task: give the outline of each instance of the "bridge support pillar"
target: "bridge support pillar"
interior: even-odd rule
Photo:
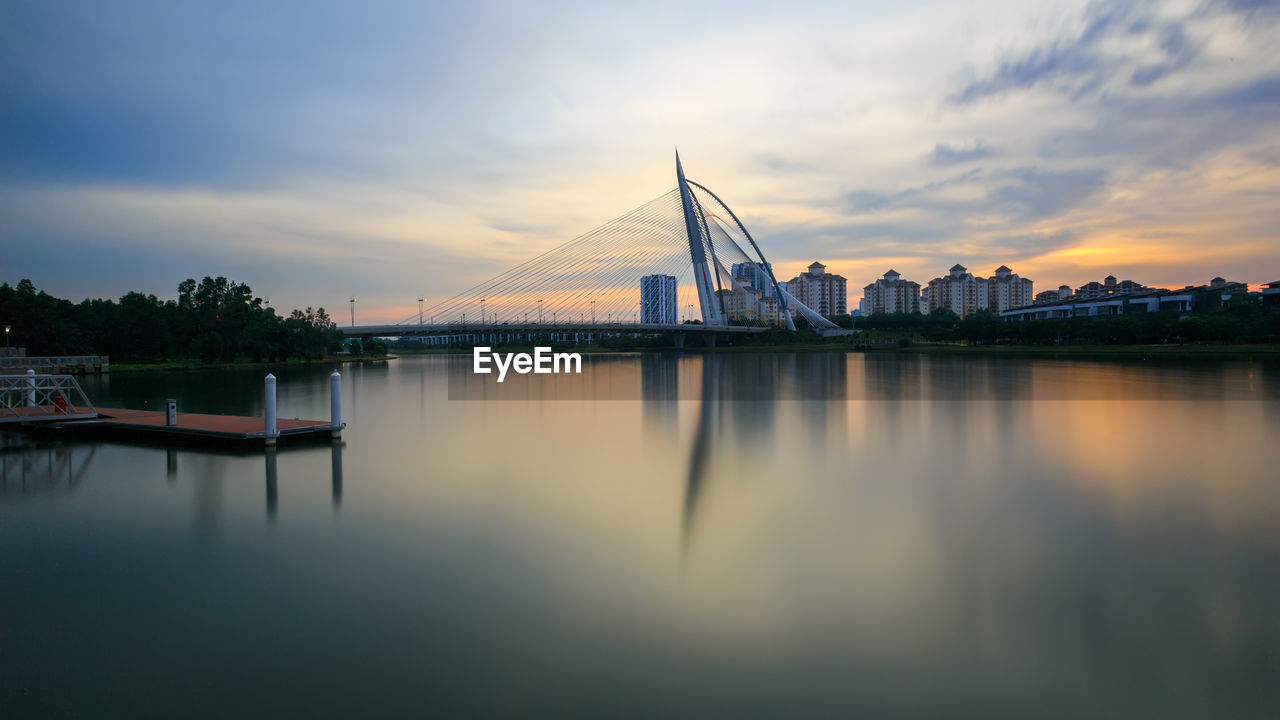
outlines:
[[[713,333],[704,333],[705,346],[708,348],[716,348],[716,335]]]
[[[685,333],[674,333],[673,336],[674,345],[676,349],[683,349],[685,342]]]

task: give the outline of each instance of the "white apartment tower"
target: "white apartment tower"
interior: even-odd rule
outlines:
[[[928,306],[921,309],[927,313],[939,308],[949,309],[957,315],[963,317],[979,310],[989,309],[990,305],[989,283],[986,279],[976,277],[960,264],[956,264],[950,270],[948,276],[936,278],[928,283],[927,293],[923,293]]]
[[[677,303],[676,278],[669,275],[654,274],[645,276],[641,280],[641,322],[659,324],[677,324]]]
[[[883,277],[864,287],[863,310],[864,314],[893,313],[917,313],[921,311],[920,296],[920,285],[912,281],[901,279],[899,273],[891,269]]]
[[[820,314],[827,317],[847,314],[847,280],[843,276],[825,273],[825,265],[815,261],[808,267],[807,272],[802,273],[787,283],[787,291],[802,303]]]
[[[1029,279],[1021,278],[1005,265],[1001,265],[988,280],[989,286],[989,292],[990,310],[997,312],[1033,304],[1035,300],[1033,282]]]

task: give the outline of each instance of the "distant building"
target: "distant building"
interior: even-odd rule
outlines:
[[[772,265],[752,262],[732,264],[731,269],[731,274],[734,279],[761,291],[767,291],[772,289],[772,284],[769,278],[769,274]]]
[[[1055,302],[1072,298],[1073,292],[1069,285],[1062,285],[1056,290],[1049,290],[1036,294],[1035,301],[1036,304]]]
[[[1280,307],[1280,280],[1267,283],[1262,291],[1262,305],[1265,307]]]
[[[843,276],[825,273],[825,265],[816,261],[809,266],[807,271],[787,282],[787,291],[806,306],[824,316],[847,315],[847,280]]]
[[[716,292],[722,304],[728,320],[754,324],[761,324],[775,326],[781,324],[781,316],[776,295],[771,291],[765,292],[748,287],[744,288],[740,287],[732,289],[726,288]]]
[[[999,314],[1004,321],[1015,321],[1125,315],[1139,313],[1160,312],[1175,313],[1182,316],[1198,313],[1225,305],[1234,297],[1247,295],[1247,285],[1215,277],[1208,285],[1188,286],[1179,290],[1148,288],[1132,292],[1118,292],[1090,297],[1080,297],[1079,291],[1072,297],[1055,302],[1008,310]],[[1107,283],[1090,283],[1105,288]]]
[[[1108,275],[1102,282],[1092,281],[1081,286],[1074,293],[1075,299],[1090,299],[1109,296],[1122,293],[1130,293],[1149,290],[1153,289],[1131,280],[1118,281],[1114,275]]]
[[[668,275],[655,274],[646,276],[641,279],[641,322],[645,323],[666,324],[677,324],[677,282],[675,277]]]
[[[949,309],[957,315],[963,317],[979,310],[984,310],[990,308],[989,283],[986,279],[975,277],[963,265],[957,264],[950,269],[948,276],[937,278],[929,282],[926,295],[922,290],[922,303],[927,302],[927,306],[922,306],[922,311],[929,312],[942,308]]]
[[[1000,312],[1015,307],[1020,307],[1033,304],[1034,300],[1033,280],[1021,278],[1005,265],[1001,265],[988,280],[989,286],[989,309],[996,312]]]
[[[864,295],[860,306],[864,314],[893,313],[920,313],[920,285],[912,281],[901,279],[899,273],[891,269],[883,277],[864,287]]]

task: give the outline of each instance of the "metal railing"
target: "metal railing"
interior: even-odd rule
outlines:
[[[96,410],[73,376],[29,373],[24,375],[0,375],[0,423],[48,420],[83,419],[97,417]]]
[[[0,357],[0,368],[28,368],[47,367],[54,368],[71,366],[80,367],[100,367],[109,363],[109,356],[90,355],[86,356],[10,356]]]

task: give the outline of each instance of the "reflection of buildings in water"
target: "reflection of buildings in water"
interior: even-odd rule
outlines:
[[[44,447],[25,445],[0,449],[0,499],[19,498],[54,493],[73,492],[80,486],[99,446],[60,445]]]
[[[710,375],[704,375],[704,384],[713,385],[713,392],[703,395],[704,401],[708,398],[721,405],[718,417],[720,421],[715,427],[716,431],[732,433],[742,448],[750,450],[766,443],[772,438],[777,401],[780,393],[780,356],[768,354],[745,357],[737,356],[733,357],[711,354],[704,359],[712,365]]]
[[[642,430],[646,444],[651,447],[672,447],[677,439],[680,357],[664,353],[644,353],[640,357],[642,415]]]
[[[1035,361],[1019,358],[998,358],[892,353],[883,354],[867,353],[861,356],[865,399],[879,401],[867,410],[876,414],[876,425],[889,430],[884,437],[899,440],[910,440],[910,445],[917,445],[927,438],[931,447],[964,448],[979,435],[995,433],[994,442],[1005,448],[1020,429],[1019,424],[1028,411],[1027,401],[1035,396]]]
[[[817,450],[827,449],[830,437],[841,443],[847,436],[848,420],[848,356],[844,353],[817,352],[788,355],[786,364],[781,370],[788,383],[786,398],[800,400],[800,419],[812,447]]]
[[[797,400],[805,433],[816,447],[823,447],[830,433],[843,439],[847,428],[847,362],[843,353],[731,355],[708,353],[701,357],[702,369],[697,422],[690,454],[682,517],[682,553],[687,557],[700,505],[721,438],[731,438],[732,456],[718,456],[737,467],[721,471],[725,474],[736,474],[737,469],[747,470],[773,452],[777,441],[777,413],[783,400]]]
[[[1031,398],[1034,361],[1021,358],[961,357],[957,356],[891,353],[883,354],[867,353],[862,355],[864,371],[864,395],[866,399],[899,401],[908,400],[1023,400]]]

